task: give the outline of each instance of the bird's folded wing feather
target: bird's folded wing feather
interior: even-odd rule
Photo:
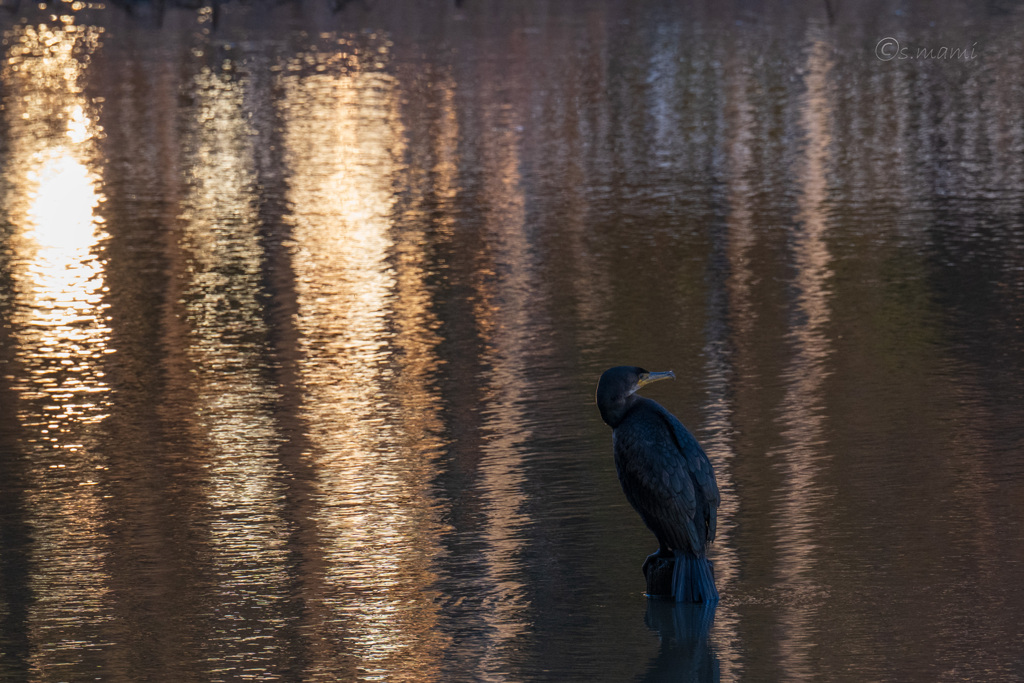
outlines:
[[[703,527],[706,543],[715,539],[717,522],[717,508],[720,503],[720,495],[709,459],[697,440],[675,416],[658,404],[658,411],[667,424],[675,439],[679,454],[692,480],[692,486],[698,499],[692,507],[691,517],[697,522],[697,528]],[[705,542],[701,542],[698,547],[703,547]]]
[[[666,433],[664,438],[658,438],[648,442],[648,447],[643,450],[645,457],[638,460],[626,459],[620,474],[628,497],[650,526],[658,527],[674,548],[687,549],[698,552],[704,547],[703,538],[695,521],[698,505],[693,479],[686,462],[680,455],[671,439]]]

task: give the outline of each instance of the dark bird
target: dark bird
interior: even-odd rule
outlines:
[[[677,602],[716,602],[718,598],[711,566],[706,556],[707,547],[715,538],[717,509],[720,497],[711,463],[696,439],[679,420],[657,402],[637,395],[639,388],[656,381],[675,377],[673,372],[649,372],[639,367],[619,366],[605,371],[599,381],[596,398],[602,419],[613,429],[613,453],[619,479],[627,499],[659,541],[659,549],[643,563],[646,576],[649,564],[657,558],[674,558],[673,579],[673,596]]]

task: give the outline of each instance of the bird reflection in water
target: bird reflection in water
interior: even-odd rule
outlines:
[[[647,671],[639,680],[647,682],[668,681],[683,681],[704,682],[720,680],[720,661],[708,637],[714,620],[717,603],[682,603],[656,598],[648,598],[645,616],[645,624],[659,635],[660,643],[658,653],[652,660]]]

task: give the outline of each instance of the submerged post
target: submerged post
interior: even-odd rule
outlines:
[[[715,583],[712,563],[704,557],[698,557],[691,554],[677,552],[672,556],[651,555],[644,564],[643,569],[647,583],[647,595],[651,597],[665,598],[681,603],[717,603],[719,596]]]
[[[675,557],[656,557],[651,559],[644,565],[644,571],[647,584],[646,594],[651,597],[666,598],[670,599],[674,598],[673,591],[673,576],[675,561]]]

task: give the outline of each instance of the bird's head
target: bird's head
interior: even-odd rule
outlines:
[[[643,386],[662,379],[675,378],[673,371],[649,372],[640,367],[630,366],[618,366],[606,370],[600,378],[597,390],[596,400],[603,420],[614,429],[625,417],[635,400],[634,395]]]

